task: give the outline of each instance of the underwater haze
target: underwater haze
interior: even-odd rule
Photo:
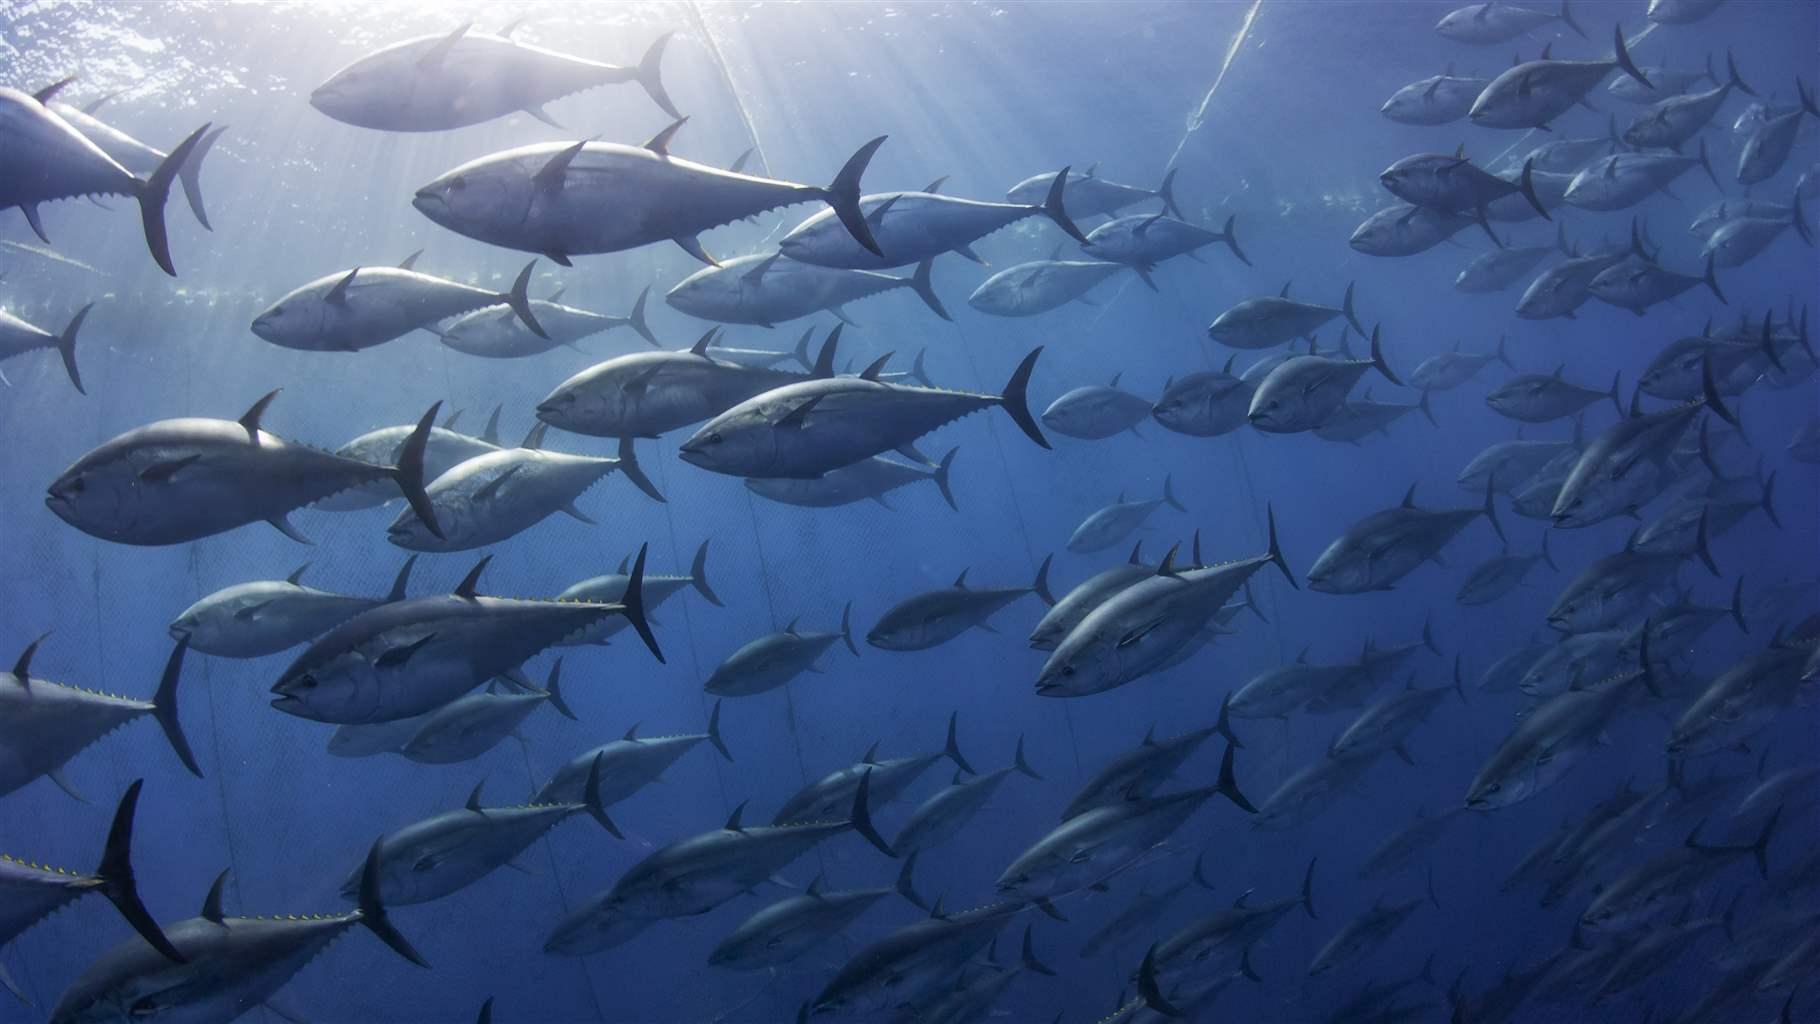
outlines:
[[[626,1022],[957,1021],[1820,1021],[1820,516],[1820,393],[1807,311],[1820,297],[1820,4],[1769,0],[1195,3],[0,3],[0,650],[0,776],[0,1021]]]

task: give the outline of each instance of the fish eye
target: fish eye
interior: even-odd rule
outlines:
[[[1500,792],[1502,788],[1502,783],[1494,783],[1487,787],[1486,793],[1490,794]]]
[[[1062,666],[1061,674],[1065,676],[1072,676],[1076,674],[1076,670],[1074,666],[1070,665]]]
[[[458,175],[450,180],[449,187],[451,191],[462,191],[468,186],[464,176]]]
[[[710,444],[717,444],[722,443],[723,439],[722,435],[718,432],[711,432],[705,440]]]
[[[311,690],[317,688],[318,682],[312,674],[306,674],[298,678],[296,684],[299,689]]]
[[[86,488],[86,482],[84,477],[77,477],[70,482],[69,486],[69,490],[74,493],[82,493]]]

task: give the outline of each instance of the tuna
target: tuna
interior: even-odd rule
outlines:
[[[0,855],[0,948],[57,911],[91,893],[104,895],[145,942],[168,960],[181,963],[183,956],[169,941],[140,900],[130,855],[136,808],[144,779],[136,779],[128,786],[117,807],[95,872],[86,874]],[[11,977],[0,971],[0,981],[24,1002],[25,998]]]
[[[1522,423],[1543,423],[1576,416],[1602,398],[1609,398],[1622,414],[1623,408],[1618,396],[1619,377],[1615,374],[1610,388],[1603,392],[1566,381],[1563,376],[1564,363],[1549,374],[1523,374],[1511,378],[1487,394],[1486,402],[1495,412]]]
[[[1515,369],[1506,352],[1504,335],[1500,336],[1494,351],[1487,353],[1462,353],[1457,343],[1452,351],[1433,356],[1419,364],[1410,374],[1411,385],[1424,391],[1451,390],[1471,380],[1480,370],[1494,362],[1500,362],[1508,368]]]
[[[704,741],[708,742],[730,763],[734,760],[720,732],[720,704],[718,700],[711,713],[706,733],[639,737],[636,725],[628,729],[623,738],[583,752],[570,760],[557,770],[532,799],[531,803],[573,803],[581,801],[593,779],[595,764],[599,765],[599,803],[610,806],[629,798],[650,784],[659,780],[667,768]]]
[[[1577,105],[1614,70],[1621,70],[1648,87],[1649,81],[1631,60],[1620,25],[1614,27],[1614,55],[1611,59],[1574,61],[1550,59],[1546,46],[1541,59],[1518,64],[1494,78],[1475,101],[1468,115],[1473,123],[1482,127],[1512,129],[1549,128],[1551,122]]]
[[[635,82],[671,117],[679,117],[660,79],[660,60],[671,34],[660,35],[635,67],[623,67],[578,58],[511,40],[512,28],[498,35],[470,32],[471,23],[464,23],[448,34],[413,38],[373,51],[337,72],[310,94],[309,104],[333,119],[355,126],[389,132],[434,132],[476,125],[521,111],[554,126],[543,105],[575,93],[607,85]]]
[[[823,890],[820,876],[813,880],[802,895],[789,897],[760,909],[734,929],[709,953],[708,965],[730,970],[746,971],[774,969],[793,962],[846,929],[882,899],[896,893],[918,906],[925,906],[912,885],[911,876],[916,862],[914,856],[906,860],[895,887],[847,890]]]
[[[1039,203],[997,203],[946,196],[933,191],[885,193],[861,197],[859,204],[880,254],[858,243],[839,222],[832,210],[815,213],[784,235],[778,244],[782,255],[802,263],[831,268],[874,271],[927,262],[944,253],[956,252],[974,259],[972,244],[1030,216],[1045,216],[1076,241],[1086,244],[1086,238],[1074,224],[1063,204],[1069,169],[1065,167],[1054,175],[1045,197]]]
[[[706,576],[706,560],[709,542],[705,539],[695,553],[688,576],[647,575],[643,581],[643,599],[648,609],[656,609],[687,586],[692,588],[713,606],[722,607],[723,603],[712,589]],[[614,573],[584,579],[566,588],[557,596],[557,600],[577,600],[612,604],[623,600],[629,581],[626,571],[627,560],[623,560]],[[607,644],[609,638],[624,629],[627,623],[622,619],[610,618],[574,638],[562,642],[560,646]]]
[[[860,245],[881,256],[860,207],[860,178],[884,137],[873,139],[856,151],[829,186],[825,188],[725,171],[672,156],[667,146],[687,118],[677,120],[642,146],[592,142],[534,144],[485,156],[457,167],[418,190],[412,204],[433,221],[457,233],[493,245],[540,254],[566,267],[572,256],[618,252],[669,239],[706,264],[715,264],[696,237],[703,231],[778,208],[813,201],[828,203]]]
[[[924,259],[911,277],[895,277],[874,271],[836,268],[800,262],[780,252],[742,256],[698,271],[666,292],[665,301],[681,312],[706,320],[768,327],[828,310],[849,323],[844,304],[900,288],[911,288],[935,314],[945,320],[951,319],[930,285],[931,263]]]
[[[1436,32],[1452,41],[1478,45],[1493,45],[1505,42],[1556,21],[1560,22],[1585,39],[1585,33],[1574,18],[1568,2],[1564,0],[1558,13],[1493,0],[1462,7],[1448,13],[1436,25]]]
[[[1000,395],[966,393],[879,381],[882,358],[857,377],[834,377],[822,375],[761,394],[729,409],[702,426],[679,448],[682,459],[710,471],[737,476],[769,478],[813,478],[869,457],[909,445],[924,434],[975,411],[1001,405],[1029,438],[1043,448],[1049,447],[1027,406],[1026,391],[1040,346],[1025,356]],[[826,355],[834,348],[838,327],[823,350]]]
[[[1025,760],[1023,737],[1019,736],[1012,765],[963,780],[959,771],[949,786],[933,794],[914,810],[892,844],[896,856],[912,856],[956,837],[981,810],[1014,771],[1037,781],[1044,780]]]
[[[1640,148],[1664,148],[1676,150],[1710,123],[1734,88],[1753,97],[1757,94],[1739,77],[1735,61],[1729,51],[1727,57],[1728,80],[1708,91],[1671,96],[1652,104],[1639,114],[1625,131],[1623,137],[1628,144]]]
[[[66,79],[34,93],[0,88],[0,139],[5,139],[0,169],[0,208],[18,207],[36,235],[48,245],[49,239],[41,223],[39,207],[42,203],[83,196],[120,195],[138,201],[146,242],[156,263],[167,274],[175,276],[164,219],[164,208],[173,184],[212,127],[206,123],[178,144],[147,178],[138,178],[46,105],[70,80]]]
[[[819,671],[815,661],[837,641],[843,642],[856,657],[859,652],[853,643],[850,628],[851,603],[843,609],[840,631],[828,633],[800,632],[795,619],[781,632],[769,634],[743,645],[715,668],[704,685],[706,692],[720,696],[750,696],[780,687],[805,671]]]
[[[1462,605],[1475,606],[1489,604],[1505,596],[1522,584],[1537,563],[1546,563],[1555,573],[1560,571],[1549,552],[1546,532],[1539,551],[1532,555],[1512,555],[1507,552],[1477,565],[1462,582],[1455,599]]]
[[[343,914],[246,918],[225,916],[221,900],[226,871],[215,881],[199,915],[164,928],[165,935],[183,959],[176,964],[140,937],[131,939],[104,952],[73,981],[50,1014],[52,1024],[115,1020],[155,1010],[161,1015],[206,1024],[227,1024],[268,1000],[306,965],[353,927],[364,926],[405,959],[427,969],[428,965],[391,923],[379,894],[378,843],[369,851],[358,889],[358,909]]]
[[[1415,899],[1403,903],[1385,904],[1381,899],[1368,910],[1342,927],[1314,956],[1307,971],[1310,977],[1318,977],[1363,958],[1385,945],[1422,904],[1424,899]],[[1431,871],[1429,880],[1427,901],[1439,908],[1440,904],[1435,897]]]
[[[173,639],[186,640],[193,649],[218,657],[255,658],[274,654],[317,637],[357,614],[386,603],[405,600],[407,584],[417,556],[410,557],[400,569],[388,594],[378,598],[355,597],[319,590],[300,583],[308,563],[282,581],[258,581],[234,585],[215,592],[192,604],[169,625]]]
[[[1332,417],[1344,403],[1352,388],[1366,372],[1375,369],[1394,384],[1403,384],[1384,359],[1378,328],[1374,327],[1370,337],[1371,358],[1367,360],[1311,355],[1291,357],[1269,373],[1254,393],[1247,417],[1255,428],[1270,433],[1297,433],[1315,429]]]
[[[10,672],[0,674],[0,792],[0,797],[14,792],[44,775],[73,797],[82,799],[63,774],[64,766],[78,754],[124,724],[148,715],[156,721],[182,765],[194,776],[202,777],[178,717],[177,690],[187,643],[179,639],[165,665],[158,687],[150,701],[137,700],[32,677],[31,662],[44,638],[40,637],[25,648]]]
[[[1475,223],[1473,218],[1438,209],[1405,204],[1400,204],[1377,212],[1362,222],[1349,239],[1350,247],[1363,254],[1382,257],[1405,257],[1425,252]]]
[[[1709,408],[1734,425],[1736,421],[1717,394],[1709,361],[1703,371],[1705,398],[1647,414],[1634,407],[1628,416],[1591,441],[1573,464],[1555,499],[1551,517],[1557,527],[1578,528],[1594,524],[1641,507],[1665,490],[1676,474],[1671,464],[1682,437],[1703,408]]]
[[[926,650],[947,642],[976,627],[994,633],[988,621],[994,613],[1027,594],[1034,594],[1053,608],[1055,600],[1048,590],[1047,578],[1052,556],[1043,561],[1031,586],[971,588],[966,585],[966,569],[949,588],[925,592],[901,601],[886,612],[866,637],[868,644],[885,650],[900,651]]]
[[[1095,808],[1150,796],[1171,778],[1208,738],[1217,733],[1225,737],[1231,747],[1244,747],[1230,727],[1230,693],[1222,702],[1220,715],[1215,725],[1159,739],[1151,728],[1137,747],[1114,758],[1089,780],[1062,811],[1061,820],[1066,821]]]
[[[1130,215],[1109,220],[1088,234],[1083,249],[1090,257],[1130,265],[1148,282],[1150,272],[1156,264],[1177,256],[1192,255],[1199,249],[1215,242],[1224,242],[1235,257],[1249,266],[1250,262],[1238,245],[1232,217],[1228,217],[1221,231],[1216,232],[1158,213],[1150,215]]]
[[[1349,284],[1339,308],[1299,302],[1289,299],[1290,283],[1285,283],[1278,296],[1246,299],[1219,315],[1207,329],[1211,339],[1232,348],[1249,349],[1269,348],[1299,338],[1312,338],[1315,330],[1339,316],[1344,316],[1347,322],[1363,336],[1367,334],[1353,308],[1354,285]]]
[[[959,511],[950,484],[950,472],[959,447],[950,449],[936,466],[912,464],[876,456],[833,470],[816,479],[749,478],[744,482],[752,492],[777,502],[808,508],[838,507],[868,500],[874,501],[888,509],[893,508],[885,496],[896,490],[926,480],[933,482],[951,509]]]
[[[562,289],[545,300],[532,300],[527,304],[542,333],[528,329],[529,323],[509,304],[489,306],[464,315],[436,332],[446,347],[465,354],[494,359],[514,359],[538,355],[560,346],[579,350],[577,342],[596,334],[628,325],[654,348],[662,348],[644,318],[649,287],[640,294],[630,314],[623,317],[600,314],[561,304]]]
[[[274,345],[308,351],[360,351],[398,338],[414,330],[495,304],[506,304],[535,335],[548,337],[533,311],[526,291],[535,262],[526,265],[508,292],[495,292],[414,271],[415,253],[396,268],[360,267],[327,275],[290,292],[254,318],[252,332]]]
[[[277,390],[260,398],[237,422],[199,418],[165,419],[127,432],[89,452],[63,472],[49,487],[46,504],[57,516],[91,536],[131,545],[160,546],[195,540],[263,520],[295,540],[305,540],[288,521],[289,512],[356,486],[389,480],[400,489],[432,534],[440,532],[424,483],[426,445],[439,404],[432,406],[406,441],[395,465],[376,465],[283,440],[261,429],[261,419]]]
[[[1148,189],[1122,184],[1097,176],[1097,165],[1078,176],[1068,176],[1065,171],[1040,174],[1021,181],[1007,192],[1007,199],[1012,203],[1029,205],[1042,202],[1052,192],[1057,179],[1065,182],[1062,198],[1073,217],[1083,218],[1099,215],[1113,216],[1124,207],[1153,200],[1160,200],[1166,213],[1179,219],[1186,219],[1175,200],[1173,186],[1176,170],[1169,169],[1156,189]]]
[[[1041,416],[1042,423],[1059,434],[1085,440],[1102,440],[1130,430],[1135,434],[1137,425],[1149,416],[1153,404],[1142,397],[1119,388],[1120,374],[1115,374],[1108,385],[1091,385],[1074,388],[1060,396],[1045,409]]]
[[[1670,195],[1669,186],[1687,171],[1696,166],[1702,167],[1718,189],[1718,182],[1707,156],[1704,139],[1696,157],[1656,153],[1616,153],[1578,171],[1562,196],[1565,202],[1578,208],[1607,212],[1630,208],[1659,192]]]
[[[1191,373],[1168,383],[1152,408],[1151,415],[1160,425],[1174,432],[1197,437],[1212,437],[1227,434],[1246,424],[1254,387],[1231,373],[1234,357],[1230,357],[1222,370]]]
[[[1184,514],[1188,511],[1173,495],[1172,478],[1166,475],[1162,496],[1155,499],[1128,502],[1122,493],[1115,503],[1093,512],[1075,529],[1066,545],[1068,551],[1078,554],[1095,552],[1115,546],[1144,525],[1155,510],[1165,504]]]
[[[660,663],[663,657],[645,619],[642,592],[645,550],[641,548],[621,603],[508,599],[478,595],[478,581],[491,557],[483,558],[450,595],[424,597],[383,605],[350,619],[312,643],[281,675],[272,688],[274,708],[303,719],[338,724],[386,721],[416,715],[444,704],[609,615],[624,615]]]
[[[876,757],[876,744],[865,753],[859,762],[828,774],[804,787],[786,801],[773,819],[774,825],[822,820],[837,814],[840,809],[852,805],[863,783],[867,788],[868,807],[887,803],[899,797],[938,761],[947,758],[962,771],[972,774],[973,770],[958,747],[957,732],[958,713],[950,713],[943,750],[916,756],[882,760]],[[898,855],[887,846],[880,846],[891,856]]]
[[[422,720],[414,734],[396,751],[409,760],[423,764],[457,764],[480,757],[510,735],[516,735],[516,729],[528,716],[546,703],[570,721],[578,720],[563,698],[559,688],[562,661],[559,657],[553,664],[543,689],[520,693],[499,693],[491,690],[468,694],[432,711]]]
[[[1513,183],[1477,167],[1463,154],[1463,147],[1453,155],[1419,154],[1401,159],[1379,174],[1379,182],[1393,195],[1417,206],[1461,213],[1473,213],[1482,219],[1488,205],[1507,196],[1521,194],[1536,212],[1546,219],[1551,219],[1532,183],[1533,165],[1526,163],[1518,183]]]
[[[52,334],[0,309],[0,362],[40,349],[55,349],[59,354],[71,383],[79,393],[85,394],[75,356],[76,335],[93,306],[92,302],[78,311],[68,322],[60,333]]]
[[[1435,558],[1456,535],[1479,516],[1484,514],[1502,540],[1504,534],[1496,514],[1493,491],[1488,487],[1483,505],[1477,508],[1427,509],[1415,505],[1413,483],[1399,506],[1364,517],[1337,537],[1314,563],[1307,575],[1311,589],[1325,593],[1348,594],[1391,589],[1414,569]]]
[[[590,526],[595,522],[575,508],[574,502],[606,476],[618,470],[649,496],[660,502],[664,500],[640,468],[634,455],[632,438],[621,438],[618,458],[601,458],[539,450],[546,424],[539,424],[521,447],[500,449],[462,462],[434,480],[427,489],[432,515],[423,517],[413,508],[402,509],[388,529],[388,540],[408,550],[446,552],[469,550],[507,540],[560,511]]]
[[[1033,316],[1053,310],[1075,301],[1087,302],[1086,295],[1097,285],[1131,268],[1123,263],[1106,261],[1062,260],[1051,258],[1011,266],[994,274],[979,285],[968,299],[968,304],[977,311],[993,316],[1016,317]]]
[[[1796,83],[1800,104],[1786,112],[1770,117],[1748,137],[1740,154],[1736,177],[1741,184],[1752,185],[1768,180],[1781,170],[1792,150],[1804,115],[1820,116],[1820,108],[1798,77]]]
[[[503,406],[496,406],[483,432],[477,437],[454,431],[455,414],[439,427],[432,427],[424,449],[424,480],[433,481],[461,462],[499,449],[498,421]],[[371,430],[336,449],[336,455],[374,464],[395,464],[401,459],[414,425],[400,425]],[[387,481],[353,487],[317,501],[313,507],[326,511],[351,511],[382,506],[398,498],[398,489]]]
[[[168,154],[144,143],[95,116],[97,110],[114,94],[108,94],[80,108],[60,102],[48,103],[49,109],[68,123],[116,163],[138,177],[149,179],[167,159]],[[223,126],[210,130],[198,140],[188,159],[177,171],[177,178],[193,215],[202,227],[212,230],[204,205],[199,176],[203,159],[227,128]]]
[[[1402,87],[1381,106],[1380,113],[1390,120],[1406,124],[1436,126],[1452,123],[1466,117],[1473,102],[1489,83],[1488,79],[1456,75],[1450,63],[1444,72]]]

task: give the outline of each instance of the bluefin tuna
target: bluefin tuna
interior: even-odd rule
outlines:
[[[387,595],[375,599],[338,594],[305,586],[300,582],[308,563],[281,581],[262,580],[233,585],[215,592],[195,602],[170,623],[169,631],[174,639],[187,640],[193,649],[219,657],[256,658],[274,654],[314,638],[357,614],[386,603],[403,600],[416,556],[410,557],[400,569]]]

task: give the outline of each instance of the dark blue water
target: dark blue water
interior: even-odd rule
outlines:
[[[392,512],[297,515],[312,548],[258,525],[175,548],[125,548],[80,535],[43,508],[40,489],[78,455],[136,424],[182,415],[232,418],[277,386],[266,429],[327,448],[443,401],[476,424],[498,402],[508,441],[532,427],[535,403],[568,374],[640,344],[622,331],[520,362],[472,360],[420,333],[357,355],[275,349],[246,330],[255,312],[307,279],[424,250],[417,268],[504,289],[523,259],[443,231],[408,207],[410,191],[461,161],[518,144],[584,136],[636,143],[667,121],[635,88],[599,89],[550,105],[567,134],[522,116],[442,134],[386,135],[332,122],[304,102],[311,87],[363,52],[472,18],[490,32],[522,12],[527,42],[628,63],[658,31],[677,29],[664,77],[689,120],[673,151],[718,165],[757,143],[769,174],[819,183],[866,137],[891,135],[865,178],[869,191],[915,187],[944,174],[950,194],[996,199],[1021,178],[1068,163],[1148,188],[1175,158],[1187,218],[1213,226],[1233,215],[1252,268],[1216,248],[1156,270],[1157,293],[1125,274],[1082,303],[1024,321],[987,318],[963,301],[989,270],[944,257],[934,283],[956,320],[944,324],[903,291],[855,304],[842,347],[858,360],[922,349],[939,384],[994,393],[1031,346],[1044,345],[1031,403],[1111,378],[1149,397],[1169,378],[1226,361],[1204,328],[1225,307],[1293,280],[1297,297],[1332,302],[1349,282],[1399,370],[1454,346],[1487,351],[1502,336],[1522,369],[1627,381],[1673,337],[1815,298],[1814,256],[1789,233],[1746,268],[1721,272],[1729,306],[1700,289],[1641,317],[1591,301],[1576,320],[1518,321],[1515,295],[1463,296],[1450,282],[1487,241],[1473,229],[1413,259],[1373,259],[1345,244],[1356,223],[1389,201],[1375,175],[1399,156],[1457,146],[1482,162],[1543,140],[1485,128],[1396,126],[1376,112],[1389,93],[1450,63],[1487,76],[1550,42],[1563,57],[1604,52],[1548,25],[1508,45],[1469,49],[1432,33],[1447,5],[1263,1],[1218,90],[1206,98],[1251,4],[638,5],[586,13],[558,3],[464,8],[16,7],[0,13],[9,85],[29,89],[76,72],[75,101],[126,88],[104,113],[140,138],[166,146],[205,119],[231,125],[204,174],[214,233],[171,204],[175,282],[147,261],[129,201],[46,208],[54,248],[92,271],[9,250],[0,255],[6,308],[47,326],[96,301],[81,348],[87,398],[73,394],[51,355],[8,361],[0,447],[0,646],[53,630],[33,667],[48,679],[149,696],[170,646],[165,624],[203,594],[309,564],[313,586],[380,594],[401,560],[382,532]],[[90,868],[119,792],[145,777],[135,861],[145,902],[161,921],[193,916],[214,874],[229,867],[228,911],[248,915],[338,911],[340,883],[376,835],[459,804],[478,781],[497,802],[521,799],[577,752],[622,734],[700,731],[710,708],[700,682],[736,646],[793,620],[829,629],[850,600],[860,634],[899,599],[952,581],[1021,585],[1087,514],[1122,493],[1149,497],[1169,474],[1188,514],[1160,510],[1142,537],[1153,558],[1197,529],[1211,560],[1261,553],[1268,503],[1299,573],[1343,527],[1417,489],[1425,504],[1474,505],[1454,476],[1476,452],[1516,431],[1483,404],[1496,369],[1433,402],[1438,428],[1411,417],[1358,447],[1246,431],[1203,441],[1160,430],[1039,450],[990,410],[943,429],[924,450],[957,446],[954,513],[924,484],[877,504],[815,511],[771,504],[675,458],[680,434],[638,444],[664,505],[611,478],[580,502],[598,527],[558,516],[490,551],[487,593],[548,596],[649,543],[653,572],[682,572],[704,538],[719,609],[686,592],[656,614],[668,665],[656,665],[627,633],[610,648],[566,649],[564,687],[579,724],[542,711],[482,759],[449,767],[325,755],[327,728],[272,711],[266,691],[289,660],[189,658],[180,711],[206,778],[188,776],[150,723],[133,724],[74,759],[67,772],[86,804],[41,779],[0,803],[0,850],[74,868]],[[721,723],[735,763],[700,748],[615,812],[623,842],[575,818],[523,858],[454,896],[392,915],[436,969],[414,969],[359,932],[298,973],[285,1000],[312,1021],[462,1020],[495,995],[498,1021],[786,1021],[860,945],[921,915],[892,901],[776,977],[710,969],[706,953],[741,919],[787,890],[772,887],[585,960],[543,954],[553,922],[659,845],[715,827],[743,800],[763,819],[805,782],[853,762],[875,741],[885,757],[938,750],[949,711],[976,768],[1005,765],[1019,736],[1046,783],[1014,777],[963,836],[920,860],[917,887],[957,908],[989,900],[1000,869],[1049,827],[1080,783],[1154,727],[1164,736],[1211,723],[1222,696],[1306,647],[1317,662],[1416,640],[1427,621],[1443,654],[1412,661],[1417,686],[1443,685],[1457,653],[1470,683],[1500,653],[1548,631],[1542,614],[1566,577],[1544,572],[1497,605],[1464,609],[1452,599],[1465,570],[1500,550],[1483,522],[1391,592],[1345,597],[1291,590],[1269,569],[1257,579],[1263,613],[1183,666],[1092,699],[1044,700],[1031,687],[1042,658],[1022,643],[1042,608],[1028,597],[949,645],[913,654],[835,649],[786,691],[727,701]],[[1218,800],[1107,892],[1064,899],[1065,924],[1034,915],[1036,948],[1061,976],[1019,978],[997,1010],[1008,1021],[1093,1021],[1115,1009],[1147,944],[1251,888],[1265,900],[1292,893],[1315,855],[1321,920],[1292,917],[1251,955],[1263,984],[1238,983],[1219,1001],[1218,1020],[1316,1021],[1370,980],[1406,977],[1434,953],[1436,976],[1476,991],[1564,946],[1586,894],[1550,910],[1498,885],[1524,850],[1627,779],[1659,784],[1667,707],[1626,719],[1562,784],[1524,805],[1460,821],[1426,857],[1441,907],[1421,910],[1390,944],[1335,977],[1305,978],[1313,950],[1372,902],[1422,895],[1420,867],[1378,884],[1354,878],[1369,849],[1416,814],[1451,808],[1522,706],[1520,694],[1477,695],[1443,707],[1412,741],[1417,766],[1381,758],[1329,812],[1290,832],[1262,833]],[[1744,432],[1778,480],[1779,532],[1757,517],[1714,545],[1722,581],[1690,566],[1680,576],[1703,603],[1820,571],[1815,471],[1782,453],[1817,398],[1812,384],[1742,398]],[[1732,2],[1698,25],[1663,27],[1636,48],[1639,61],[1690,66],[1725,48],[1772,105],[1793,103],[1795,75],[1814,80],[1815,5]],[[39,925],[0,953],[37,1008],[0,999],[0,1019],[37,1020],[88,962],[129,933],[103,901],[87,900]],[[569,304],[620,314],[649,283],[660,293],[698,266],[672,245],[539,267],[533,296],[564,286]],[[1346,714],[1240,724],[1239,781],[1254,800],[1324,752]],[[1617,1004],[1530,1006],[1525,1021],[1663,1019],[1714,986],[1716,936]],[[1091,960],[1078,947],[1141,888],[1175,884],[1200,852],[1215,885]],[[1740,774],[1813,760],[1813,713],[1795,708],[1741,752],[1700,759],[1689,771]],[[1697,170],[1641,208],[1671,267],[1694,268],[1698,244],[1684,225],[1718,195]],[[795,885],[882,886],[898,867],[851,835],[830,841],[783,873]],[[1711,677],[1814,608],[1763,609],[1747,637],[1721,624],[1692,652],[1692,673]],[[1743,890],[1745,920],[1814,894],[1783,894],[1739,865],[1693,896],[1702,907]],[[993,269],[1044,256],[1062,235],[1034,218],[977,246]],[[1622,519],[1550,538],[1567,573],[1618,547],[1636,523]],[[709,233],[711,252],[740,255],[809,213],[800,207]],[[1643,26],[1643,2],[1575,4],[1593,38]],[[1729,195],[1737,146],[1735,97],[1705,135]],[[1808,124],[1785,171],[1750,195],[1783,203],[1817,150]],[[474,560],[468,553],[423,558],[413,591],[452,587]],[[1123,557],[1124,546],[1092,557],[1058,553],[1051,583],[1065,588]],[[1785,823],[1770,863],[1793,861],[1817,837],[1811,806]],[[652,326],[669,347],[689,345],[707,326],[653,302]],[[772,330],[733,327],[730,344],[782,349],[826,316]],[[1568,212],[1572,237],[1622,239],[1629,215]],[[888,836],[949,771],[940,766],[880,819]],[[1602,134],[1605,115],[1577,109],[1555,124],[1560,137]],[[1182,770],[1182,785],[1212,782],[1220,750],[1211,742]],[[1693,820],[1639,838],[1632,861],[1677,843]],[[1543,525],[1505,513],[1514,551],[1533,550]],[[551,448],[610,455],[609,442],[553,433]],[[1714,1019],[1769,1020],[1781,994]],[[0,238],[36,245],[22,217],[6,214]],[[1533,222],[1513,230],[1520,244],[1544,244],[1551,229]],[[1565,439],[1565,420],[1523,435]],[[1379,380],[1375,398],[1412,400]],[[1598,88],[1598,107],[1632,113]]]

